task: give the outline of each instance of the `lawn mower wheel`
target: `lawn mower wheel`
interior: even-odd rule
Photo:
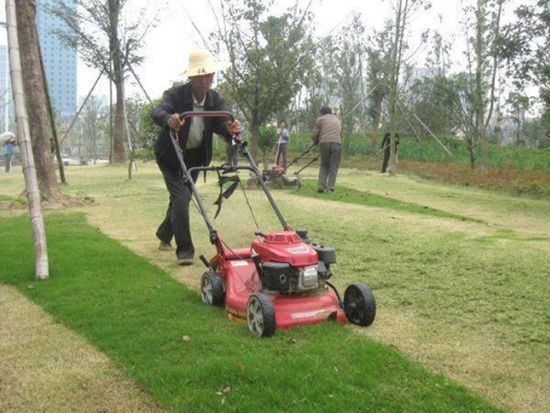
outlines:
[[[222,277],[217,273],[212,271],[208,271],[203,274],[201,281],[201,301],[206,304],[220,307],[224,305],[224,300],[225,296],[224,289],[224,283]]]
[[[356,324],[362,326],[368,326],[372,324],[375,318],[376,312],[376,305],[373,293],[368,285],[363,283],[356,283],[348,286],[344,295],[344,311],[350,323]]]
[[[249,296],[247,307],[247,323],[250,331],[254,334],[261,337],[271,337],[275,332],[276,325],[275,320],[275,312],[274,307],[270,299],[267,295],[260,293],[256,293]]]

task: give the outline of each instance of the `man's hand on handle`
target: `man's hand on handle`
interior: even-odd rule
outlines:
[[[228,131],[234,136],[240,134],[242,131],[242,127],[241,123],[237,120],[236,119],[232,121],[228,121],[227,124]]]
[[[173,113],[169,118],[167,122],[168,126],[176,131],[177,131],[184,125],[185,121],[181,119],[179,114],[177,113]]]

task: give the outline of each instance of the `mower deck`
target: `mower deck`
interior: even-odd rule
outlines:
[[[254,263],[250,257],[250,252],[248,252],[249,259],[228,259],[223,267],[227,270],[219,274],[226,279],[225,310],[226,316],[237,321],[246,322],[248,301],[251,294],[262,292],[269,297],[274,307],[276,324],[276,329],[285,329],[304,324],[312,324],[330,320],[346,323],[346,317],[339,303],[338,298],[334,292],[327,287],[306,294],[294,295],[266,291],[261,289],[261,283]]]

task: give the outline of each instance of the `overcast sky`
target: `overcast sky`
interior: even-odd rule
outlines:
[[[144,6],[150,5],[152,11],[160,10],[158,26],[150,31],[143,46],[142,54],[145,58],[143,64],[135,69],[150,97],[158,97],[175,81],[182,78],[178,75],[186,69],[188,55],[192,50],[202,47],[201,37],[191,23],[190,18],[194,22],[203,36],[207,37],[210,32],[215,30],[216,26],[210,4],[217,6],[220,0],[182,0],[169,2],[165,0],[128,0],[128,10],[134,14]],[[392,5],[396,0],[313,0],[312,9],[315,16],[316,35],[320,39],[350,21],[353,12],[360,12],[367,32],[381,29],[385,20],[393,15]],[[447,40],[451,40],[453,45],[452,58],[458,66],[463,64],[464,37],[460,22],[463,18],[462,8],[475,0],[432,0],[432,8],[427,11],[418,11],[410,23],[409,43],[414,50],[419,44],[420,34],[428,28],[441,32]],[[78,94],[81,98],[87,94],[99,73],[79,62],[78,71]],[[511,0],[506,3],[506,19],[510,19],[517,4],[531,4],[536,0]],[[273,11],[281,11],[293,4],[295,0],[276,0]],[[130,95],[140,94],[139,87],[132,80],[127,88]],[[108,94],[108,82],[104,81],[98,85],[97,94]],[[423,66],[425,50],[416,54],[419,66]],[[0,1],[2,18],[5,14],[5,1]],[[6,44],[6,35],[2,33],[0,43]],[[301,4],[305,5],[309,0],[302,0]]]

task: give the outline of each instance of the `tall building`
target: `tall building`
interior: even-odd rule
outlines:
[[[56,37],[54,30],[63,30],[67,26],[59,19],[46,12],[43,7],[53,5],[53,0],[36,0],[37,16],[36,21],[37,27],[45,69],[48,87],[54,110],[58,116],[65,118],[69,118],[76,112],[77,92],[77,55],[76,50],[68,47]],[[77,0],[66,0],[65,3],[76,9],[77,5]]]

